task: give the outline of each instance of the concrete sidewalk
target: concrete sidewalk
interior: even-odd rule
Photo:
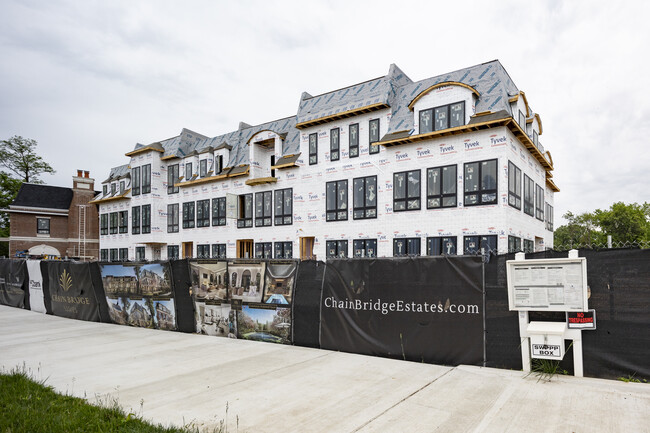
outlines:
[[[0,306],[0,365],[5,371],[24,364],[34,376],[61,391],[96,401],[116,397],[124,408],[159,423],[181,425],[193,422],[200,426],[214,426],[226,418],[231,432],[573,432],[650,432],[650,385],[588,378],[559,377],[550,382],[542,382],[521,372],[464,366],[454,368],[297,347],[76,321]]]

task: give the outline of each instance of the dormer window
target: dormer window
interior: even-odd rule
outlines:
[[[526,130],[526,123],[525,118],[526,120],[524,113],[520,110],[519,109],[518,116],[518,122],[521,128],[525,130],[524,131]]]
[[[125,181],[123,180],[121,181],[120,182],[120,194],[123,194],[125,190]]]
[[[223,169],[223,155],[216,155],[214,159],[214,173],[217,174],[221,173],[221,172]]]
[[[112,183],[111,186],[111,195],[114,195],[116,193],[116,189],[117,185],[116,183]]]
[[[461,101],[455,103],[437,107],[420,111],[419,116],[419,128],[420,134],[430,132],[461,126],[465,124],[465,101]]]
[[[207,175],[207,159],[202,159],[204,160],[200,160],[199,165],[199,174],[201,178],[206,177]]]
[[[187,181],[192,180],[193,173],[192,164],[191,162],[187,162],[185,165],[185,180]]]
[[[380,131],[380,119],[373,119],[369,121],[369,154],[374,154],[379,153],[380,149],[378,144],[374,144],[379,141]]]
[[[108,192],[108,187],[107,185],[103,185],[103,196],[106,196]]]

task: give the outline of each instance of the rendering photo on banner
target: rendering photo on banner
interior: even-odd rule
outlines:
[[[262,301],[263,288],[265,268],[265,262],[252,262],[250,263],[228,263],[228,270],[230,287],[229,294],[231,299],[239,299],[243,302],[251,302],[258,303]]]
[[[175,309],[170,270],[168,263],[152,263],[143,265],[117,264],[118,265],[101,264],[100,268],[111,320],[115,323],[124,325],[169,330],[176,330]]]
[[[266,268],[265,289],[263,302],[269,304],[279,304],[286,305],[291,303],[293,287],[297,268],[297,262],[289,262],[285,263],[268,263]]]
[[[277,343],[284,344],[290,344],[291,318],[291,308],[277,307],[269,305],[260,305],[256,306],[248,305],[244,305],[237,315],[238,338],[244,339]]]

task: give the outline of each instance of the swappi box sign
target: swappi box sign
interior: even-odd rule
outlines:
[[[587,295],[586,258],[578,258],[564,259],[555,259],[510,260],[506,262],[509,303],[509,310],[528,311],[587,311]]]

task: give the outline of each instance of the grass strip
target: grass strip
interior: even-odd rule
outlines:
[[[151,424],[142,420],[133,413],[125,413],[115,400],[106,407],[100,407],[89,404],[84,399],[56,393],[52,387],[31,379],[24,370],[15,369],[8,373],[0,373],[0,433],[32,433],[85,432],[184,433],[198,432],[198,428],[190,427],[177,428]]]

